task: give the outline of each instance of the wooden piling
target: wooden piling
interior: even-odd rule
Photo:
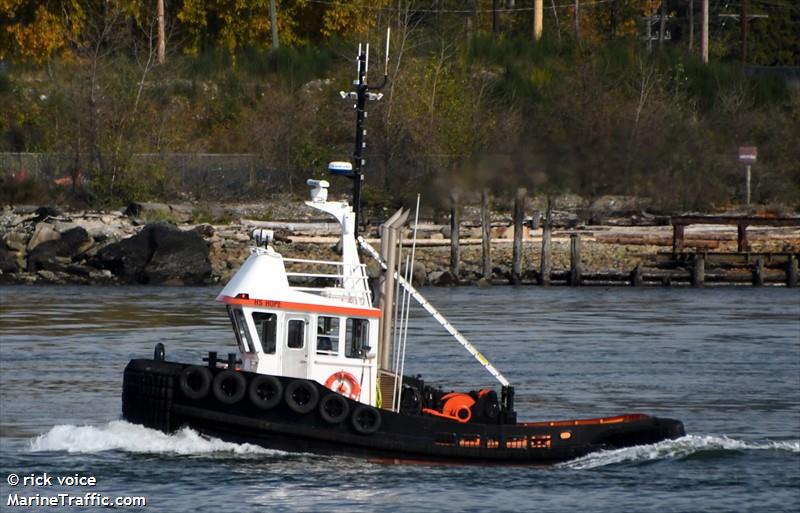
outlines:
[[[764,264],[762,258],[757,258],[753,267],[752,284],[755,286],[764,286]]]
[[[643,282],[643,275],[642,271],[641,264],[637,264],[635,268],[631,272],[630,280],[631,286],[638,287],[642,286]]]
[[[481,196],[481,221],[482,243],[482,261],[483,277],[490,281],[492,275],[491,252],[491,230],[490,201],[488,189],[483,189]]]
[[[695,254],[693,259],[692,274],[692,286],[697,287],[703,287],[705,282],[705,259],[703,254],[698,253]]]
[[[551,198],[548,196],[545,218],[542,228],[542,241],[541,256],[540,271],[538,277],[538,283],[542,286],[549,286],[551,278],[551,241],[552,211]]]
[[[681,224],[673,224],[673,253],[679,253],[683,251],[685,225]]]
[[[450,270],[453,275],[457,277],[459,275],[460,265],[460,248],[459,244],[460,232],[460,217],[458,195],[452,192],[451,196],[450,225],[451,230],[450,237]]]
[[[798,258],[790,254],[786,263],[786,286],[792,288],[797,287],[798,279]]]
[[[747,224],[739,223],[737,226],[737,242],[738,252],[747,252],[750,250],[748,241],[747,236]]]
[[[572,286],[580,286],[582,281],[581,250],[581,240],[578,234],[573,233],[570,237],[571,238],[570,255],[570,265],[569,284]]]
[[[512,284],[517,285],[521,284],[522,264],[522,253],[523,227],[523,223],[525,212],[524,206],[525,206],[526,188],[517,188],[516,193],[514,207],[514,216],[513,220],[514,226],[514,232],[512,258]]]

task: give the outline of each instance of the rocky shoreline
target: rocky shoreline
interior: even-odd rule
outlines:
[[[257,226],[270,228],[276,231],[275,249],[287,257],[336,261],[337,226],[325,220],[310,219],[305,212],[283,221],[263,221],[246,218],[248,211],[221,224],[199,223],[190,209],[172,206],[140,204],[120,211],[98,212],[64,212],[52,207],[7,207],[0,212],[0,283],[203,285],[226,282],[247,257],[252,244],[250,234]],[[449,271],[449,227],[421,223],[414,271],[417,284],[443,285],[500,283],[509,282],[512,252],[510,218],[500,213],[493,216],[492,260],[494,273],[490,280],[482,279],[479,228],[467,222],[462,227],[460,272],[456,278]],[[668,251],[671,243],[671,226],[580,226],[556,228],[553,234],[553,269],[569,268],[569,236],[577,232],[583,240],[582,265],[586,271],[629,271],[637,266],[649,266],[659,251]],[[800,229],[763,229],[752,231],[750,238],[754,251],[800,252]],[[699,250],[734,251],[736,246],[736,231],[710,227],[699,227],[687,234],[687,246]],[[523,239],[523,281],[535,281],[541,251],[541,230],[526,227]]]

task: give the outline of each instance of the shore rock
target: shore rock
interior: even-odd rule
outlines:
[[[40,206],[33,212],[36,216],[35,222],[43,221],[51,217],[57,217],[62,215],[62,211],[55,207],[49,206]]]
[[[458,285],[459,281],[457,276],[455,276],[449,269],[444,271],[437,271],[431,272],[428,276],[428,281],[431,285],[438,286],[453,286]]]
[[[35,226],[33,233],[28,242],[27,249],[29,253],[39,245],[45,242],[54,240],[59,238],[60,234],[55,230],[52,224],[44,222],[38,222]]]
[[[20,270],[15,254],[9,250],[9,248],[4,241],[0,238],[0,270],[3,273],[16,273]]]
[[[206,282],[211,274],[211,266],[209,260],[209,249],[202,237],[195,230],[184,231],[170,225],[159,224],[146,226],[145,231],[151,226],[151,243],[154,248],[151,258],[145,268],[145,275],[147,283],[178,284],[201,284]]]
[[[147,225],[136,235],[104,247],[90,261],[91,265],[103,269],[107,269],[128,283],[182,285],[197,285],[207,283],[211,276],[211,266],[209,260],[209,249],[202,237],[194,230],[183,231],[172,225],[157,223]]]
[[[84,252],[92,246],[93,241],[86,230],[79,225],[66,231],[58,238],[40,243],[28,254],[28,269],[32,271],[44,270],[61,270],[64,266],[65,262],[69,263],[73,259]]]

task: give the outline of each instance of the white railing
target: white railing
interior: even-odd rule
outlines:
[[[311,271],[287,271],[286,275],[289,279],[291,288],[295,290],[317,294],[325,297],[334,298],[361,306],[372,306],[372,299],[365,264],[346,264],[342,262],[293,258],[283,258],[284,262],[288,264],[304,264],[316,268]],[[318,286],[312,286],[293,284],[291,278],[317,278],[335,281],[332,285]],[[329,272],[324,272],[325,268],[334,268]],[[323,268],[322,272],[316,272],[319,267]]]

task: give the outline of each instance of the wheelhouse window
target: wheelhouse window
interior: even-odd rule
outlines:
[[[240,308],[234,308],[228,305],[227,308],[230,319],[233,326],[239,348],[241,353],[253,353],[253,345],[247,326],[243,312]]]
[[[264,353],[269,354],[275,354],[276,350],[277,326],[277,315],[273,313],[257,312],[252,313],[252,319]]]
[[[348,318],[346,322],[345,351],[346,358],[364,358],[369,350],[369,321],[365,319]]]
[[[317,354],[332,355],[338,354],[339,348],[339,331],[340,321],[338,317],[318,316],[317,321],[317,327],[316,350]]]
[[[301,319],[290,319],[287,324],[287,347],[291,349],[301,349],[304,347],[305,331],[305,321]]]

